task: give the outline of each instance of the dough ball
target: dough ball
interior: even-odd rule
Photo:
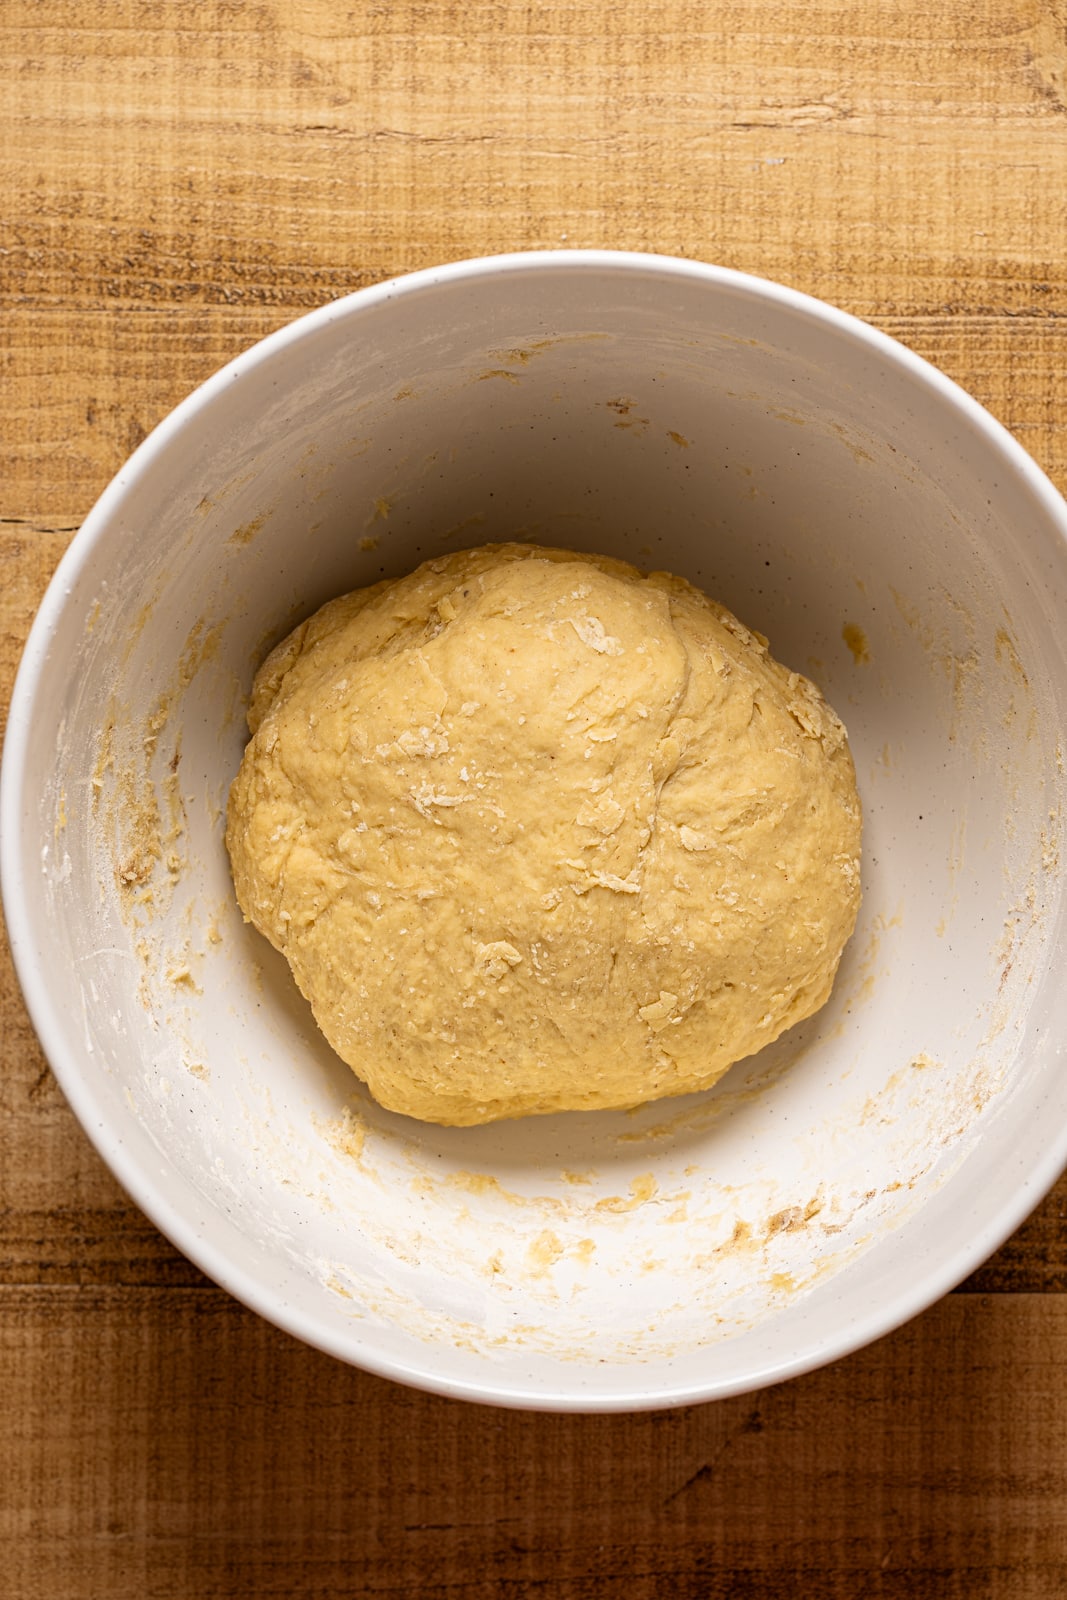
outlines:
[[[620,1107],[709,1087],[738,1059],[758,1050],[825,1003],[859,904],[860,811],[845,730],[812,683],[773,660],[764,640],[682,579],[594,556],[518,544],[461,551],[327,604],[276,648],[257,674],[249,714],[252,737],[230,795],[227,835],[238,899],[245,915],[286,957],[324,1035],[384,1106],[435,1123],[461,1125],[563,1109]]]

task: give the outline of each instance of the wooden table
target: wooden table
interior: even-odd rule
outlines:
[[[1067,18],[1063,0],[708,0],[391,0],[8,0],[0,12],[0,364],[0,662],[5,698],[29,622],[57,559],[99,491],[145,432],[203,377],[296,312],[383,276],[469,254],[562,245],[646,248],[720,262],[782,280],[865,316],[950,372],[1008,425],[1062,488],[1067,486]],[[893,1336],[823,1372],[747,1398],[659,1415],[571,1418],[509,1413],[425,1397],[342,1367],[267,1326],[204,1279],[132,1208],[79,1131],[37,1047],[6,958],[0,972],[0,1594],[15,1600],[254,1596],[723,1600],[1061,1597],[1067,1593],[1067,1183],[963,1289]]]

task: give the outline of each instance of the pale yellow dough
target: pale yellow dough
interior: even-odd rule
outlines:
[[[683,580],[598,557],[516,544],[455,553],[329,603],[278,646],[257,674],[248,718],[253,736],[230,794],[227,835],[238,899],[246,917],[285,955],[325,1037],[386,1107],[435,1123],[462,1125],[560,1109],[621,1107],[702,1088],[825,1003],[859,904],[860,811],[845,730],[811,682],[774,661],[764,640]]]

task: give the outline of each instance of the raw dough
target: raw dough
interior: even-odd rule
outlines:
[[[257,674],[249,714],[252,737],[230,795],[226,837],[244,915],[286,956],[325,1036],[386,1108],[454,1126],[571,1108],[621,1107],[711,1086],[728,1067],[824,1005],[859,906],[860,811],[845,731],[812,683],[772,660],[764,640],[683,580],[594,556],[518,544],[455,553],[327,604],[276,648]]]

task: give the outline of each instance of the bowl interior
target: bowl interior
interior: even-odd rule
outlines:
[[[845,320],[736,276],[645,261],[562,257],[429,274],[340,302],[239,360],[164,425],[118,477],[60,573],[35,635],[12,717],[18,842],[7,841],[5,884],[16,954],[36,1021],[69,1095],[121,1178],[173,1238],[236,1293],[323,1348],[412,1381],[513,1403],[562,1406],[645,1405],[736,1391],[825,1358],[891,1325],[966,1271],[1034,1202],[1064,1157],[1062,799],[1067,665],[1056,627],[1067,596],[1067,560],[1054,497],[1023,457],[951,389]],[[689,576],[768,636],[777,657],[816,678],[849,727],[865,812],[864,905],[831,1002],[818,1016],[730,1072],[714,1091],[625,1113],[554,1116],[465,1131],[428,1128],[380,1110],[322,1041],[281,960],[239,918],[221,837],[226,794],[246,737],[242,714],[253,671],[268,647],[326,598],[456,547],[513,537],[606,552]]]

